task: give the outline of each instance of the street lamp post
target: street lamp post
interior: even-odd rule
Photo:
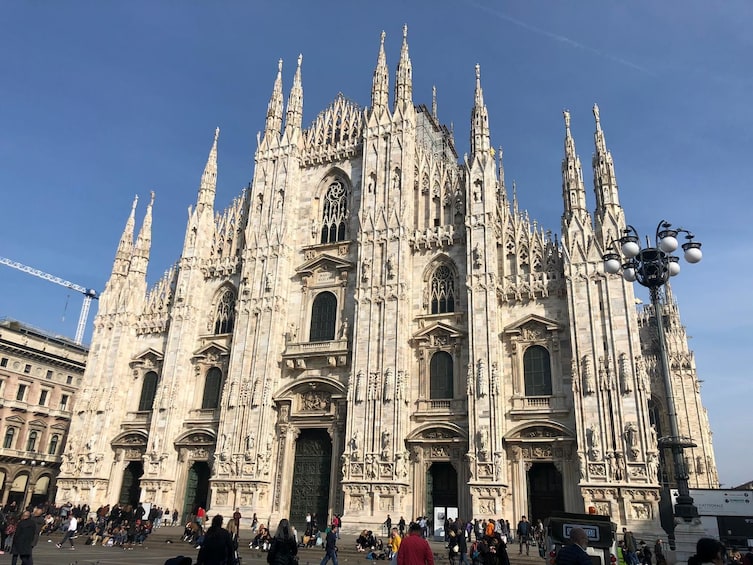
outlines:
[[[669,279],[680,272],[679,257],[671,255],[679,246],[677,235],[684,234],[687,241],[682,244],[685,260],[693,265],[702,259],[701,243],[694,240],[694,235],[687,230],[680,228],[673,228],[671,224],[663,220],[657,226],[654,246],[650,246],[646,237],[646,247],[641,247],[640,238],[634,227],[627,225],[623,237],[616,241],[619,245],[619,252],[608,252],[603,256],[605,272],[615,274],[621,271],[624,279],[629,282],[636,282],[649,289],[657,330],[661,371],[667,396],[667,411],[670,427],[670,435],[659,439],[659,447],[671,450],[678,492],[675,508],[675,516],[688,522],[699,515],[690,495],[688,483],[689,477],[683,451],[687,447],[696,447],[691,439],[680,435],[671,378],[664,325],[660,301],[660,289]]]

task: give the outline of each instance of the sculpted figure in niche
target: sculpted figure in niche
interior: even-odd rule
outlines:
[[[482,426],[479,430],[477,435],[478,439],[478,447],[480,452],[484,452],[488,450],[489,444],[489,432],[487,426]]]
[[[340,339],[348,339],[349,322],[347,318],[344,318],[341,324],[340,329],[339,335]]]
[[[620,382],[621,390],[623,394],[628,394],[632,392],[632,381],[629,363],[626,355],[622,353],[619,358]]]
[[[364,259],[362,265],[362,283],[368,283],[370,278],[371,265],[371,261],[368,259]]]
[[[595,391],[595,384],[593,370],[591,364],[590,358],[584,355],[583,362],[583,390],[585,394],[593,394]]]
[[[387,459],[389,454],[389,450],[391,442],[391,435],[389,431],[383,430],[381,436],[381,453],[382,459]]]
[[[634,448],[637,446],[638,438],[638,430],[634,422],[630,422],[625,426],[624,437],[629,448]]]

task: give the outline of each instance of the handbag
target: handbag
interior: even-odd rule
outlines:
[[[454,553],[459,553],[459,545],[455,544],[457,545],[452,546],[451,551]]]

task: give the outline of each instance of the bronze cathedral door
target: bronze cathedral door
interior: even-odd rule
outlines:
[[[295,455],[291,497],[290,520],[298,529],[301,533],[305,530],[307,514],[316,515],[318,526],[322,531],[326,526],[328,517],[332,455],[332,440],[325,429],[303,429],[297,439]]]

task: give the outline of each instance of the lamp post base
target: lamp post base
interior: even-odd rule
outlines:
[[[676,548],[674,552],[674,562],[679,565],[687,563],[689,558],[696,553],[696,544],[699,539],[706,536],[705,530],[702,525],[700,518],[696,516],[695,518],[689,521],[679,518],[675,519],[675,527],[674,531]]]

